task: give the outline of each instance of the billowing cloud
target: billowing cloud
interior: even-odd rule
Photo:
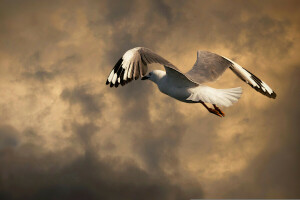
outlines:
[[[296,1],[145,1],[136,0],[124,1],[119,0],[107,1],[4,1],[0,2],[0,91],[2,95],[0,99],[0,199],[179,199],[202,198],[299,198],[299,136],[298,132],[299,110],[299,41],[300,19],[298,11],[300,4]],[[224,109],[227,117],[220,119],[208,113],[201,105],[180,103],[160,93],[150,81],[135,81],[123,87],[110,88],[105,85],[105,80],[112,67],[125,51],[136,46],[145,46],[160,54],[185,72],[195,63],[197,49],[212,51],[233,59],[269,84],[279,96],[276,100],[267,99],[242,82],[229,71],[219,80],[211,85],[220,88],[243,86],[245,92],[239,102],[232,107]]]

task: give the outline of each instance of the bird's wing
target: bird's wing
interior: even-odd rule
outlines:
[[[197,51],[197,59],[192,69],[185,74],[188,78],[195,82],[200,84],[202,83],[214,81],[223,74],[226,69],[229,68],[241,79],[248,84],[257,91],[271,98],[276,98],[276,93],[265,83],[253,74],[231,60],[222,56],[210,52],[204,51]]]
[[[233,61],[229,59],[224,57],[226,59],[232,63],[233,64],[229,67],[238,77],[249,85],[257,91],[266,96],[270,98],[274,98],[275,99],[277,95],[268,85],[256,76],[250,72]]]
[[[190,71],[188,71],[185,75],[194,81],[198,83],[202,83],[215,81],[218,77],[222,75],[223,73],[232,63],[226,59],[221,56],[218,55],[207,51],[197,51],[197,58],[196,62]]]
[[[153,63],[158,63],[164,65],[165,68],[168,75],[175,77],[176,76],[180,77],[180,80],[188,81],[195,85],[199,84],[194,83],[190,80],[176,67],[168,61],[160,56],[153,52],[149,49],[142,47],[137,47],[127,51],[119,60],[114,67],[111,72],[107,79],[106,84],[110,84],[111,88],[112,86],[118,87],[119,84],[124,85],[128,83],[134,79],[136,80],[140,77],[142,77],[146,74],[148,69],[147,65]]]

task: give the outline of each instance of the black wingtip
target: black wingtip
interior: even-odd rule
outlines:
[[[277,95],[274,91],[273,92],[270,97],[274,99],[276,99]]]
[[[117,73],[122,66],[123,58],[121,57],[115,65],[113,69],[115,74],[116,73]]]
[[[268,97],[271,98],[275,99],[277,95],[273,90],[271,94],[270,94],[262,84],[263,82],[257,77],[253,74],[247,70],[245,69],[247,72],[251,74],[252,81],[253,79],[257,84],[260,87],[254,87],[254,89]],[[264,89],[264,90],[262,89],[263,87]]]
[[[125,70],[123,69],[122,68],[123,58],[121,57],[115,65],[113,69],[114,76],[116,73],[118,78],[120,76],[120,72],[121,73]],[[117,81],[114,85],[113,83],[108,81],[108,80],[107,78],[106,85],[109,85],[110,83],[110,87],[118,87],[119,83]]]
[[[272,92],[271,94],[267,92],[267,91],[262,89],[262,86],[259,87],[250,85],[250,86],[258,92],[270,98],[271,98],[275,99],[276,97],[277,96],[275,92]]]

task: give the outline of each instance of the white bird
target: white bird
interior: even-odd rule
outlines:
[[[233,61],[217,54],[206,51],[197,51],[197,59],[192,69],[186,73],[183,73],[176,67],[168,61],[147,48],[141,47],[137,47],[127,51],[118,61],[111,72],[106,82],[107,85],[118,87],[119,84],[124,85],[135,79],[136,81],[140,76],[142,80],[148,79],[156,83],[161,92],[180,101],[188,103],[201,103],[208,111],[221,117],[225,116],[218,106],[223,106],[227,107],[238,101],[242,94],[242,87],[226,89],[217,89],[204,85],[203,83],[216,81],[218,77],[222,75],[225,70],[229,68],[241,79],[257,91],[270,98],[276,98],[276,94],[267,84],[245,69]],[[158,63],[164,65],[165,71],[159,70],[155,70],[146,75],[148,69],[147,65],[153,63]],[[215,107],[210,109],[205,103],[210,103]]]

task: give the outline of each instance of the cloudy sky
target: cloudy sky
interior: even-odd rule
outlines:
[[[299,132],[300,106],[300,55],[300,1],[281,0],[233,1],[110,0],[70,1],[0,0],[0,199],[173,199],[208,198],[300,198],[300,136]],[[243,86],[244,95],[233,107],[225,108],[226,118],[219,118],[207,112],[201,105],[182,103],[160,93],[151,81],[135,81],[123,87],[109,88],[104,84],[111,69],[125,51],[136,46],[145,46],[160,54],[185,72],[195,63],[197,50],[208,50],[231,58],[268,83],[278,94],[276,101],[265,97],[241,81],[229,70],[217,82],[210,85],[220,88]],[[159,64],[152,67],[159,68]]]

